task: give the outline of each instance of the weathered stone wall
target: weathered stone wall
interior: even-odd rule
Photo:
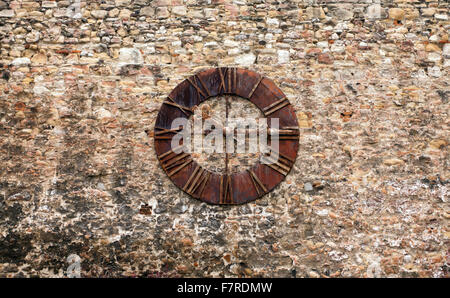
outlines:
[[[82,276],[261,276],[268,277],[311,276],[354,277],[373,276],[440,277],[448,275],[449,207],[448,203],[449,159],[449,84],[450,48],[448,37],[450,25],[448,0],[374,0],[301,0],[283,1],[261,0],[135,0],[80,1],[81,9],[76,10],[76,1],[10,1],[0,0],[0,276],[65,276],[68,255],[77,253],[81,257]],[[153,125],[160,105],[170,90],[188,76],[202,69],[217,66],[236,66],[249,68],[274,80],[296,108],[301,130],[299,158],[287,179],[273,192],[252,204],[232,207],[209,206],[189,197],[173,185],[160,168],[153,149]]]

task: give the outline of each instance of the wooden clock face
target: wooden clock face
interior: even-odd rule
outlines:
[[[282,91],[270,80],[252,71],[238,68],[213,68],[201,72],[183,81],[172,91],[164,102],[157,117],[154,134],[155,140],[155,150],[161,166],[174,184],[193,197],[211,204],[243,204],[254,200],[273,190],[289,173],[296,159],[299,145],[299,129],[295,111]],[[179,152],[172,145],[172,139],[179,130],[172,129],[172,122],[178,118],[190,119],[196,108],[207,100],[226,100],[227,109],[225,117],[228,117],[229,108],[234,98],[242,98],[251,102],[260,110],[266,119],[270,130],[270,118],[278,118],[279,128],[277,160],[269,163],[259,160],[249,168],[237,172],[229,171],[228,160],[228,153],[223,153],[226,163],[224,172],[220,173],[203,168],[189,153]],[[271,154],[266,152],[262,157]]]

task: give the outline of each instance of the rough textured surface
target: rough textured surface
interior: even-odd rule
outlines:
[[[448,198],[449,164],[449,69],[450,63],[448,1],[370,0],[304,0],[282,1],[260,0],[153,0],[81,1],[81,10],[72,9],[71,1],[10,1],[0,0],[0,276],[64,276],[68,266],[67,257],[74,253],[81,257],[81,276],[263,276],[267,277],[342,276],[437,277],[448,276],[449,211]],[[295,107],[301,128],[301,148],[294,170],[275,191],[255,203],[236,207],[209,206],[188,197],[172,185],[159,166],[154,153],[152,131],[158,108],[169,91],[188,75],[217,65],[247,67],[274,80]]]

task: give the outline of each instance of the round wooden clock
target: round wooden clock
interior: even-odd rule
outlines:
[[[296,159],[299,146],[299,129],[296,115],[294,109],[282,91],[270,80],[252,71],[239,68],[213,68],[198,73],[188,78],[175,87],[163,103],[156,120],[154,134],[155,148],[160,164],[173,183],[190,195],[202,201],[212,204],[243,204],[254,200],[273,190],[289,173]],[[238,172],[229,172],[227,163],[224,173],[218,173],[204,168],[195,161],[191,154],[176,151],[171,145],[172,138],[180,130],[172,128],[172,122],[177,118],[183,117],[188,119],[193,115],[195,108],[207,100],[221,100],[224,96],[228,102],[234,98],[242,98],[251,102],[259,109],[267,120],[274,118],[279,118],[277,160],[271,163],[266,163],[259,160],[249,168]],[[227,108],[225,117],[229,117]],[[224,154],[228,163],[227,153]],[[267,122],[270,130],[270,121]]]

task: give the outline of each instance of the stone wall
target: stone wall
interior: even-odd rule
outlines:
[[[81,276],[170,276],[357,277],[372,276],[395,277],[448,277],[449,211],[448,199],[449,163],[449,101],[450,87],[449,2],[445,0],[316,0],[273,1],[269,0],[199,0],[8,1],[0,0],[0,276],[65,276],[68,265],[67,257],[74,253],[81,257]],[[196,71],[217,66],[237,66],[251,69],[273,79],[284,92],[296,109],[301,129],[299,158],[285,181],[273,192],[252,204],[230,207],[210,206],[189,197],[173,185],[160,168],[153,149],[153,125],[160,105],[172,88]]]

